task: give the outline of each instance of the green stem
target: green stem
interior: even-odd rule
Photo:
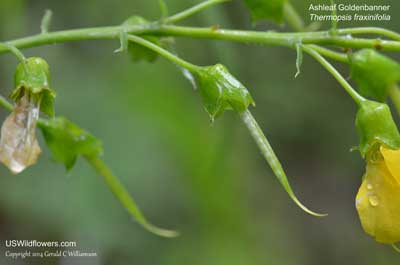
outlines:
[[[51,23],[52,15],[53,15],[51,10],[47,9],[49,10],[46,10],[41,22],[41,34],[45,34],[49,32],[50,25]]]
[[[355,28],[339,29],[337,30],[338,34],[354,34],[352,35],[361,34],[375,34],[388,37],[394,40],[399,41],[400,41],[400,34],[397,33],[393,31],[382,28],[376,27],[363,27],[359,28]]]
[[[327,61],[316,51],[312,48],[306,45],[302,47],[305,52],[306,52],[318,61],[328,72],[332,74],[335,79],[340,83],[348,94],[352,97],[355,102],[359,105],[366,100],[366,99],[356,92],[352,87],[335,68]]]
[[[160,236],[167,237],[174,237],[178,236],[178,233],[174,231],[162,229],[155,226],[148,222],[136,204],[136,203],[125,188],[118,179],[101,159],[96,157],[89,157],[87,156],[85,157],[88,162],[96,171],[99,175],[103,176],[107,184],[110,188],[113,193],[120,202],[128,211],[131,216],[140,224],[146,229],[151,232]]]
[[[337,35],[333,36],[327,31],[307,32],[285,33],[270,32],[250,31],[193,27],[185,27],[169,25],[165,25],[158,28],[149,29],[148,32],[154,34],[172,36],[178,36],[194,38],[214,39],[239,42],[250,44],[255,44],[272,45],[288,47],[293,47],[297,43],[309,44],[326,45],[347,48],[368,48],[385,50],[390,51],[400,51],[400,41],[383,41],[379,39],[350,38],[347,36],[343,36]]]
[[[38,46],[75,41],[115,39],[119,39],[121,30],[134,35],[151,34],[165,36],[178,36],[194,38],[216,39],[220,40],[231,41],[254,44],[273,45],[289,47],[294,47],[296,43],[308,44],[329,45],[348,48],[377,48],[388,51],[400,51],[400,41],[384,41],[377,39],[350,38],[347,36],[333,36],[327,31],[292,33],[265,32],[221,29],[190,27],[182,27],[170,25],[162,25],[158,23],[153,23],[146,25],[139,25],[89,28],[59,31],[50,32],[45,34],[39,34],[11,41],[8,44],[20,49]],[[0,46],[0,54],[10,51],[8,47]],[[342,34],[344,30],[338,30],[338,34]],[[351,31],[355,31],[354,27]]]
[[[284,6],[284,15],[289,25],[296,31],[301,32],[306,31],[307,27],[306,29],[305,24],[303,20],[291,3],[288,1],[287,1]]]
[[[175,23],[193,15],[193,14],[197,13],[214,5],[216,5],[224,2],[231,1],[229,0],[207,0],[196,5],[183,11],[178,13],[163,20],[164,23],[170,24]]]
[[[299,201],[291,188],[286,175],[277,157],[267,139],[256,121],[249,110],[247,110],[240,114],[241,119],[246,126],[257,145],[263,156],[267,162],[270,166],[275,175],[290,197],[301,209],[308,213],[312,215],[322,217],[327,215],[323,214],[316,213],[310,210],[306,207]]]
[[[308,46],[315,50],[316,51],[320,54],[324,56],[340,62],[345,63],[349,63],[349,59],[347,54],[342,53],[334,51],[331,50],[320,46],[309,44]]]
[[[193,73],[196,73],[202,68],[186,61],[180,58],[164,49],[157,45],[140,37],[132,35],[128,35],[128,40],[148,48],[159,54],[170,61],[188,70]]]
[[[25,57],[21,51],[13,45],[12,45],[8,43],[0,43],[0,47],[1,47],[6,50],[10,51],[11,53],[15,55],[20,62],[24,62],[25,61]]]
[[[7,101],[7,99],[0,95],[0,105],[10,112],[12,112],[14,108],[12,104]]]
[[[332,19],[332,23],[331,34],[332,32],[335,36],[337,33],[337,27],[338,21],[334,19]],[[332,9],[332,16],[336,17],[337,16],[337,12],[336,9]],[[331,6],[334,6],[335,5],[335,1],[334,0],[330,0]]]
[[[395,84],[393,84],[389,89],[389,95],[399,114],[400,116],[400,91],[399,87]]]

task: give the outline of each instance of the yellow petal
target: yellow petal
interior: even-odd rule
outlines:
[[[400,185],[394,178],[386,166],[384,160],[370,162],[367,165],[366,173],[364,176],[363,181],[356,198],[356,206],[362,226],[366,233],[374,237],[377,242],[384,243],[393,243],[400,242]]]
[[[383,155],[385,162],[386,165],[392,175],[397,181],[400,185],[400,150],[394,150],[388,149],[382,146],[381,146],[380,150],[382,155]]]

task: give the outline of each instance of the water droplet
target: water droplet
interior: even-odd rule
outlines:
[[[367,188],[368,190],[372,190],[373,188],[372,184],[367,184]]]
[[[379,205],[379,200],[377,196],[376,195],[372,195],[370,196],[369,197],[369,202],[371,206],[375,207]]]

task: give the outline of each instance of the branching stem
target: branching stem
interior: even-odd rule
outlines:
[[[303,49],[306,52],[319,62],[328,72],[332,74],[332,75],[343,87],[348,94],[352,97],[355,102],[359,105],[366,100],[366,99],[356,92],[352,87],[335,68],[324,58],[316,51],[311,47],[304,44]]]
[[[194,73],[198,72],[201,67],[197,66],[186,61],[171,53],[157,45],[140,37],[133,35],[128,35],[128,40],[137,43],[154,51],[170,61],[188,70],[193,73]]]
[[[170,24],[178,22],[188,17],[192,16],[192,15],[210,7],[224,2],[231,1],[229,0],[207,0],[196,5],[183,11],[178,13],[163,20],[164,23]]]

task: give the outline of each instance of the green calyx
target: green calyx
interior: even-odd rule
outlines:
[[[226,67],[220,64],[201,68],[196,74],[201,97],[202,97],[203,103],[206,110],[210,116],[211,120],[213,120],[217,117],[223,114],[224,110],[233,110],[239,113],[244,112],[250,104],[254,105],[254,101],[246,87],[239,82],[233,75],[231,75]]]
[[[352,79],[355,80],[358,85],[360,94],[364,96],[372,98],[379,101],[384,102],[389,92],[390,86],[394,84],[400,80],[400,64],[388,57],[383,55],[372,49],[363,49],[353,54],[350,58],[350,70]]]
[[[54,158],[56,161],[64,164],[67,170],[70,170],[74,165],[78,156],[97,157],[103,153],[103,150],[101,141],[64,117],[57,117],[57,118],[46,120],[38,125],[42,131],[46,143],[52,153]]]
[[[44,59],[37,57],[31,57],[22,62],[18,65],[15,72],[14,79],[15,87],[10,96],[11,99],[16,102],[20,100],[22,96],[26,93],[34,100],[36,104],[40,105],[40,111],[48,116],[53,117],[54,115],[54,100],[56,93],[51,89],[50,84],[50,76],[49,67],[47,63]]]
[[[362,156],[364,157],[378,145],[385,145],[392,149],[400,149],[400,134],[390,112],[390,108],[386,104],[368,100],[361,103],[361,104],[357,113],[355,122],[359,134],[360,140],[359,148]]]
[[[158,57],[157,53],[141,45],[133,42],[129,42],[127,46],[130,57],[133,62],[145,61],[150,62],[154,62]],[[150,22],[144,18],[139,16],[132,16],[126,20],[123,24],[125,26],[142,26],[150,24]],[[164,42],[158,37],[145,35],[147,36],[140,36],[158,46],[164,46]]]

